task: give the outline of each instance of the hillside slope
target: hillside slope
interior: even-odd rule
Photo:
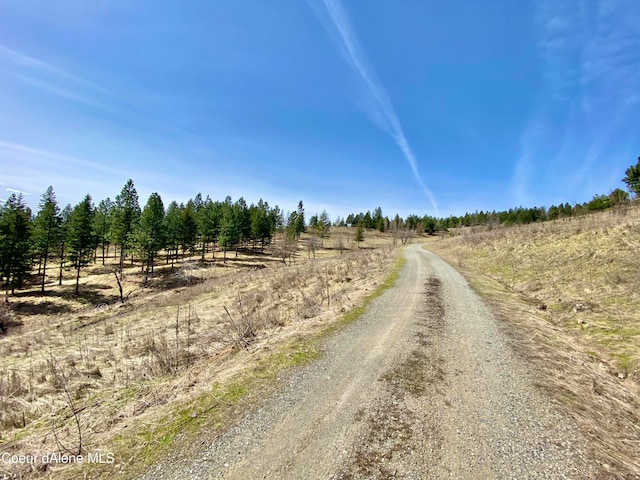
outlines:
[[[540,383],[571,411],[598,447],[603,463],[609,466],[613,475],[640,475],[640,463],[637,459],[637,447],[640,436],[640,258],[637,253],[640,246],[640,208],[633,207],[588,216],[508,228],[464,228],[429,242],[428,248],[440,255],[465,274],[477,291],[490,300],[511,334],[518,351],[537,367]]]

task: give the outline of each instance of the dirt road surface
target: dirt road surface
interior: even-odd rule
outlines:
[[[526,365],[511,350],[496,320],[457,271],[433,254],[414,244],[403,251],[407,261],[396,286],[374,301],[360,320],[327,340],[324,358],[294,372],[276,394],[264,399],[262,406],[217,438],[204,440],[202,448],[164,460],[145,475],[146,479],[158,478],[193,479],[444,479],[517,479],[595,478],[596,466],[590,464],[584,439],[560,409],[534,387]]]

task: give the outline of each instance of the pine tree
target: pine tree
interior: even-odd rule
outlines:
[[[109,248],[111,227],[113,222],[114,202],[109,198],[101,201],[95,210],[94,223],[94,229],[98,243],[102,249],[102,265],[105,266],[105,256],[107,256]]]
[[[39,209],[34,221],[34,244],[40,258],[40,264],[43,268],[38,273],[42,275],[41,287],[41,291],[45,292],[45,286],[47,266],[48,261],[51,251],[57,244],[60,238],[60,212],[52,186],[49,186],[45,193],[41,197]]]
[[[299,238],[301,234],[305,231],[306,227],[305,220],[304,207],[301,199],[298,204],[297,211],[296,221],[295,226],[296,237]]]
[[[562,216],[567,217],[572,217],[574,214],[574,210],[569,203],[565,203],[566,204],[560,206],[562,207],[561,213],[562,211]]]
[[[268,203],[264,202],[260,199],[257,206],[252,204],[250,208],[251,230],[251,237],[253,241],[253,249],[256,250],[256,242],[259,240],[261,244],[261,250],[264,250],[264,245],[270,243],[272,231],[270,219],[270,213]]]
[[[32,260],[31,251],[32,229],[30,209],[25,205],[22,195],[12,194],[4,205],[0,213],[0,276],[4,281],[7,294],[10,288],[12,295],[16,288],[21,288],[24,280],[30,271]]]
[[[437,229],[437,220],[436,218],[425,215],[425,217],[423,217],[422,223],[423,227],[423,231],[428,234],[431,235],[435,234],[435,233]]]
[[[628,204],[630,200],[629,198],[629,194],[621,189],[619,188],[614,189],[609,195],[611,201],[614,206],[619,206],[623,205]]]
[[[270,238],[275,238],[275,233],[284,229],[284,215],[277,204],[269,213],[268,220],[270,231]]]
[[[636,197],[640,197],[640,157],[638,157],[638,163],[634,166],[630,166],[625,172],[625,176],[622,180],[627,186],[628,190],[633,193]]]
[[[133,234],[141,213],[139,205],[138,195],[133,182],[130,178],[123,188],[120,194],[116,196],[115,202],[114,223],[113,228],[114,240],[116,244],[120,245],[120,271],[122,272],[125,257],[127,250],[133,243]]]
[[[286,237],[288,241],[296,241],[299,239],[298,224],[299,226],[298,217],[298,213],[294,211],[290,213],[287,221],[286,232]]]
[[[226,264],[226,253],[228,249],[237,245],[239,236],[239,231],[237,222],[235,216],[235,209],[230,197],[226,197],[225,201],[222,205],[222,217],[220,229],[219,243],[223,248],[224,261]]]
[[[321,239],[321,246],[323,246],[324,239],[329,237],[331,226],[331,221],[328,213],[324,209],[318,220],[318,225],[319,235]]]
[[[355,236],[354,234],[354,239],[357,243],[359,249],[359,246],[360,242],[364,241],[364,228],[362,223],[358,223],[356,227]]]
[[[593,199],[589,202],[585,204],[587,210],[594,211],[606,210],[612,206],[612,203],[610,197],[606,195],[594,195]]]
[[[318,216],[319,215],[315,214],[311,216],[309,220],[308,227],[312,229],[312,230],[316,230],[318,226]]]
[[[189,200],[186,206],[181,206],[181,210],[179,232],[179,240],[182,247],[182,251],[185,252],[189,251],[192,256],[195,252],[195,248],[198,237],[198,225],[196,219],[196,209],[193,200]]]
[[[374,211],[373,217],[372,218],[372,222],[373,228],[375,228],[381,232],[384,232],[384,220],[382,216],[382,211],[381,207],[377,207]]]
[[[205,226],[204,227],[204,231],[207,242],[212,242],[212,258],[215,258],[215,251],[217,247],[218,240],[220,233],[220,228],[222,217],[222,204],[219,202],[214,202],[207,196],[203,213]]]
[[[237,226],[238,234],[238,240],[236,244],[236,249],[235,253],[236,259],[238,254],[238,248],[241,241],[245,246],[249,241],[251,237],[251,221],[249,209],[243,197],[240,197],[234,205],[234,215]]]
[[[322,239],[323,231],[323,226],[321,223],[318,215],[314,213],[314,215],[310,217],[308,225],[314,235]],[[311,239],[311,244],[308,244],[308,248],[310,245],[315,255],[315,248],[317,243],[315,238]],[[327,212],[322,212],[325,213]]]
[[[208,195],[205,201],[201,198],[203,194],[199,193],[194,197],[193,202],[195,209],[195,218],[197,226],[197,236],[200,242],[201,248],[201,260],[204,261],[207,247],[209,240],[209,236],[207,230],[207,202],[211,202],[211,201]]]
[[[175,257],[176,259],[180,241],[180,233],[181,211],[179,206],[176,201],[172,201],[166,210],[165,221],[166,244],[167,254],[166,262],[168,265],[170,257],[172,267],[173,269]]]
[[[354,222],[355,217],[353,213],[352,213],[348,215],[346,219],[346,225],[351,226],[355,223]]]
[[[554,205],[549,206],[548,215],[548,219],[550,220],[554,220],[558,219],[560,215],[560,211],[558,207]]]
[[[75,206],[69,218],[67,231],[68,247],[68,259],[74,267],[76,271],[76,278],[75,295],[79,296],[79,281],[81,269],[89,264],[95,247],[95,237],[93,232],[94,212],[91,196],[88,193],[83,200]]]
[[[372,219],[370,211],[367,211],[362,221],[364,229],[365,228],[372,228],[375,226]]]
[[[67,244],[67,236],[69,221],[72,212],[72,208],[70,204],[67,204],[61,213],[60,232],[60,240],[59,244],[60,250],[59,258],[60,258],[59,272],[59,276],[58,285],[62,285],[63,270],[65,265],[65,252]]]
[[[152,193],[149,198],[142,212],[136,235],[136,242],[141,252],[146,267],[145,274],[145,283],[148,279],[149,269],[153,274],[155,259],[158,253],[165,245],[166,237],[166,232],[165,213],[162,199],[158,193]]]

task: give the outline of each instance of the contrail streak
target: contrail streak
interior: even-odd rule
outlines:
[[[410,166],[415,179],[438,215],[438,208],[434,195],[426,186],[421,177],[415,156],[406,139],[402,127],[384,87],[376,80],[374,70],[367,66],[366,56],[361,49],[349,21],[347,14],[339,0],[322,0],[327,12],[339,36],[341,46],[344,52],[346,60],[358,73],[365,83],[371,96],[372,109],[383,116],[373,119],[376,124],[390,135],[397,145]]]

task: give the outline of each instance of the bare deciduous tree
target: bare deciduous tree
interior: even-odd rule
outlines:
[[[316,251],[318,247],[318,240],[316,236],[311,236],[307,241],[307,245],[306,243],[308,258],[310,258],[313,254],[313,258],[316,258]]]

